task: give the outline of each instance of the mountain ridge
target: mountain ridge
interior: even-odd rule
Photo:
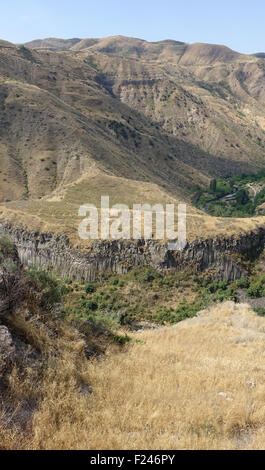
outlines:
[[[151,49],[155,47],[158,49],[157,54],[159,53],[159,48],[172,49],[179,53],[181,61],[183,55],[188,51],[188,56],[193,55],[193,51],[198,52],[209,49],[211,52],[216,54],[216,58],[231,58],[230,60],[240,56],[250,56],[247,54],[241,54],[231,49],[224,45],[210,44],[197,42],[195,43],[187,43],[170,39],[150,42],[139,38],[133,38],[120,35],[101,38],[77,38],[71,39],[49,38],[39,39],[24,43],[24,46],[29,48],[43,50],[41,49],[60,50],[82,50],[88,48],[102,52],[113,53],[117,52],[117,43],[124,47],[128,44],[136,49],[130,53],[138,53],[141,57],[146,47]],[[184,64],[188,64],[185,60]]]

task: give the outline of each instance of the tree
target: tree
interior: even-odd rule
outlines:
[[[214,180],[211,180],[210,185],[210,190],[215,193],[217,188],[217,184],[216,179],[212,179]]]
[[[250,200],[249,195],[247,191],[248,190],[242,189],[238,191],[236,195],[236,200],[237,204],[242,205],[243,205],[247,204]]]

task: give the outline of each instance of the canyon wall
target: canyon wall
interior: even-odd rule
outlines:
[[[169,251],[166,245],[153,240],[121,241],[95,241],[83,252],[73,249],[65,236],[60,237],[50,233],[32,233],[26,230],[13,228],[9,225],[0,224],[0,231],[9,236],[15,242],[21,262],[26,266],[35,266],[47,269],[52,268],[65,277],[78,280],[95,280],[100,273],[108,271],[120,274],[128,272],[132,267],[149,265],[157,269],[166,270],[172,268],[179,270],[187,268],[192,269],[197,273],[207,269],[213,270],[214,277],[218,279],[233,280],[244,276],[244,270],[241,263],[242,259],[254,258],[264,248],[265,240],[265,229],[259,229],[256,233],[251,233],[238,237],[197,240],[191,243],[187,243],[183,251]]]

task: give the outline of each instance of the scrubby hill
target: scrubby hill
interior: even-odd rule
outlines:
[[[198,43],[196,44],[189,44],[178,41],[169,40],[154,42],[149,42],[139,39],[120,36],[115,36],[96,40],[94,39],[83,39],[72,47],[72,50],[80,50],[89,49],[94,52],[98,52],[110,55],[114,55],[126,58],[136,59],[140,59],[145,61],[156,60],[161,62],[169,60],[179,64],[188,65],[211,65],[217,62],[224,62],[235,61],[244,56],[224,46]],[[28,46],[31,47],[31,42]]]
[[[263,59],[237,53],[224,46],[201,44],[186,44],[175,41],[163,41],[152,43],[138,39],[117,36],[103,39],[85,39],[78,42],[70,51],[60,55],[47,50],[47,56],[40,52],[35,52],[35,62],[44,67],[46,62],[54,64],[61,73],[75,69],[75,73],[70,76],[74,82],[76,94],[81,96],[87,89],[80,88],[88,78],[99,83],[104,94],[101,98],[104,105],[106,90],[115,99],[110,106],[121,114],[125,111],[119,106],[120,101],[132,108],[146,115],[153,125],[180,139],[193,144],[207,152],[212,156],[224,158],[225,171],[231,171],[229,164],[231,157],[235,166],[240,162],[246,167],[251,160],[255,166],[261,165],[264,155],[263,103],[264,99],[263,76]],[[47,88],[53,93],[58,93],[59,83],[52,82],[56,77],[48,73],[47,81],[39,81],[34,67],[34,84]],[[210,158],[203,167],[206,174],[211,165]],[[76,107],[79,100],[76,96],[71,104]],[[191,148],[184,152],[187,156],[192,152]],[[177,149],[181,142],[173,141]],[[23,65],[28,68],[32,68],[29,63]],[[60,41],[58,38],[58,46],[60,51]],[[65,86],[66,77],[62,77]],[[96,100],[92,106],[98,105]],[[201,158],[199,152],[197,160]],[[189,162],[194,165],[194,161]]]

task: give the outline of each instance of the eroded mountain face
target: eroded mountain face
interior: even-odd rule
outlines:
[[[24,46],[15,46],[4,41],[0,43],[0,166],[0,200],[41,197],[76,180],[82,175],[100,171],[120,177],[157,183],[175,195],[187,194],[193,186],[206,184],[209,178],[215,175],[246,171],[264,165],[265,126],[264,107],[265,98],[264,83],[265,60],[261,57],[241,55],[223,46],[200,44],[190,45],[175,41],[149,42],[123,37],[101,39],[67,40],[51,39],[35,41]]]
[[[263,106],[265,101],[264,78],[265,65],[263,53],[251,56],[240,54],[224,46],[205,44],[187,44],[176,41],[161,41],[153,44],[142,40],[119,36],[110,38],[98,39],[70,40],[64,43],[64,47],[73,51],[79,51],[79,57],[86,58],[98,72],[106,75],[101,78],[106,88],[110,89],[121,101],[142,112],[166,131],[188,142],[194,143],[204,150],[217,155],[240,160],[263,158],[263,151],[265,123]],[[29,43],[27,47],[51,47],[61,49],[61,40],[53,39]]]

